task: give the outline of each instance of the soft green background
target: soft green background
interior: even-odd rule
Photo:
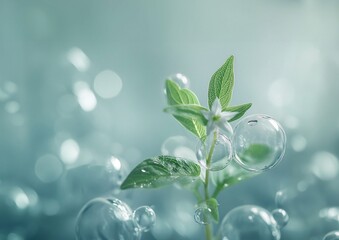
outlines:
[[[85,154],[86,148],[90,149],[93,159],[99,159],[107,153],[120,155],[133,166],[144,158],[160,154],[161,143],[168,137],[174,135],[184,135],[194,139],[169,116],[162,112],[165,102],[163,91],[164,77],[179,71],[188,76],[193,90],[197,93],[202,104],[207,105],[207,88],[210,77],[231,53],[235,56],[235,85],[232,105],[248,102],[254,103],[249,113],[265,113],[272,116],[282,123],[288,135],[287,154],[283,163],[271,172],[235,186],[221,195],[221,217],[232,208],[241,204],[257,204],[272,209],[274,205],[274,193],[284,186],[295,186],[307,172],[312,155],[318,151],[328,151],[335,155],[339,154],[339,113],[337,109],[339,85],[339,1],[298,0],[280,1],[151,1],[73,0],[46,1],[0,0],[0,89],[9,81],[16,83],[17,91],[12,97],[21,107],[14,115],[6,111],[7,100],[0,100],[0,181],[22,183],[35,189],[41,198],[62,199],[57,183],[42,184],[35,175],[34,166],[37,159],[47,153],[58,154],[58,148],[51,142],[62,131],[78,141],[82,158]],[[77,104],[71,113],[62,114],[63,104],[59,99],[65,95],[72,95],[72,84],[78,80],[86,81],[93,89],[93,80],[98,73],[107,69],[116,72],[122,79],[123,86],[119,95],[111,99],[103,99],[97,96],[97,107],[91,112],[83,112]],[[51,217],[38,217],[24,220],[37,223],[36,230],[28,239],[73,239],[74,219],[83,202],[67,212]],[[164,216],[177,206],[173,203],[188,200],[178,189],[167,190],[140,192],[120,197],[135,207],[145,204],[154,204],[160,216]],[[310,206],[309,211],[314,210],[312,225],[292,222],[283,233],[286,239],[319,239],[329,230],[316,221],[318,208]],[[80,48],[90,59],[89,70],[80,73],[67,61],[67,53],[74,47]],[[321,184],[314,187],[309,195],[320,197],[321,206],[339,205],[338,195],[329,190],[325,193]],[[157,239],[199,239],[201,229],[195,225],[190,236],[183,236],[179,229],[169,227],[167,233]],[[300,136],[306,140],[306,148],[301,152],[293,145]],[[154,239],[150,232],[144,239]],[[195,223],[188,218],[189,225]]]

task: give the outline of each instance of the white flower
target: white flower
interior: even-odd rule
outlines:
[[[217,98],[216,98],[213,103],[210,111],[203,110],[202,113],[207,120],[208,120],[207,127],[207,136],[217,128],[233,134],[233,130],[231,126],[228,121],[238,114],[238,112],[231,112],[223,111],[222,113],[222,107],[219,99]]]

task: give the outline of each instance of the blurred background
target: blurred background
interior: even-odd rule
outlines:
[[[169,137],[181,136],[173,139],[181,146],[196,146],[197,140],[162,110],[166,104],[163,88],[166,76],[179,72],[190,79],[190,87],[199,97],[201,103],[207,106],[207,90],[210,77],[230,55],[235,55],[235,84],[232,105],[250,102],[254,104],[247,114],[264,113],[273,117],[281,123],[287,134],[287,146],[285,158],[275,169],[231,187],[219,196],[221,218],[234,207],[246,204],[259,205],[271,211],[277,207],[276,195],[282,196],[279,202],[289,214],[291,220],[282,231],[282,240],[320,239],[329,231],[339,229],[339,161],[339,113],[338,109],[339,73],[339,2],[307,0],[283,1],[165,1],[101,1],[77,0],[42,1],[0,0],[0,239],[12,240],[47,239],[75,239],[74,229],[76,217],[82,206],[90,199],[109,194],[123,200],[133,209],[143,205],[151,205],[157,214],[157,224],[141,239],[202,239],[203,227],[194,222],[194,200],[192,195],[175,187],[156,190],[136,190],[120,192],[117,187],[131,169],[144,159],[161,154],[163,144]],[[113,168],[106,167],[108,162],[113,163]]]

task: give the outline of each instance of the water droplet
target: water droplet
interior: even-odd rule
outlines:
[[[333,231],[328,233],[327,233],[322,240],[339,240],[339,231]]]
[[[132,217],[132,212],[129,206],[125,203],[115,198],[96,198],[87,203],[78,214],[76,222],[76,234],[77,240],[107,239],[116,240],[138,240],[141,236],[141,232]]]
[[[201,166],[212,171],[218,171],[223,169],[231,162],[232,158],[232,145],[228,137],[218,132],[215,139],[215,133],[210,133],[204,141],[199,142],[196,155],[199,162]],[[214,150],[211,156],[210,164],[207,164],[206,160],[210,156],[211,148],[214,142],[215,142]]]
[[[279,228],[283,228],[288,223],[289,219],[289,217],[287,213],[284,209],[276,209],[271,212],[271,213],[277,224],[278,224]]]
[[[133,213],[133,218],[139,227],[140,230],[144,232],[146,232],[150,230],[151,228],[155,223],[156,219],[156,215],[154,211],[151,207],[147,206],[140,206],[142,207],[138,207]]]
[[[211,213],[212,213],[211,209],[205,206],[204,206],[196,209],[194,216],[195,221],[199,224],[206,225],[211,223],[213,218]]]
[[[228,239],[251,240],[255,239],[266,240],[279,240],[281,236],[279,228],[276,222],[270,213],[265,209],[257,206],[249,205],[245,205],[233,209],[225,216],[220,226],[219,233],[219,239]]]
[[[286,140],[286,136],[284,130],[278,122],[270,117],[265,115],[252,115],[245,118],[238,123],[235,129],[232,141],[235,159],[239,165],[247,170],[257,172],[268,170],[276,165],[282,159],[285,152]]]

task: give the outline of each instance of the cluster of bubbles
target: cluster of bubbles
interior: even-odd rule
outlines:
[[[280,162],[284,155],[286,144],[286,136],[284,130],[278,122],[269,116],[260,114],[256,114],[244,118],[236,125],[233,136],[229,137],[218,131],[207,136],[206,140],[199,143],[197,150],[197,157],[201,166],[212,171],[218,171],[227,167],[234,158],[236,163],[244,169],[251,172],[262,172],[270,169]],[[206,165],[206,159],[210,158],[210,163]]]
[[[218,232],[220,239],[225,240],[251,240],[255,239],[266,240],[279,240],[281,237],[280,229],[284,227],[288,223],[289,218],[285,210],[281,209],[276,209],[270,212],[263,208],[258,206],[252,205],[245,205],[233,209],[225,216],[220,226],[219,232]]]
[[[148,206],[143,206],[139,207],[133,211],[131,209],[127,204],[117,198],[109,197],[102,197],[100,198],[96,198],[90,201],[82,208],[77,217],[76,224],[76,236],[77,240],[107,239],[116,240],[139,240],[141,237],[143,232],[149,231],[156,221],[156,215],[153,209]]]

